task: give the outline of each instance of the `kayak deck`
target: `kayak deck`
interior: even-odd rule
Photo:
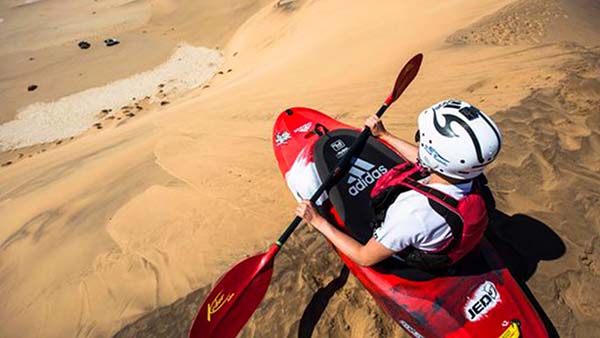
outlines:
[[[390,261],[370,267],[359,266],[338,250],[342,260],[371,294],[381,308],[410,334],[415,337],[548,337],[545,327],[534,309],[490,243],[485,238],[477,248],[454,267],[435,275],[403,266],[401,262]],[[317,167],[319,174],[323,174],[327,169],[321,158],[315,165],[315,157],[321,157],[316,149],[342,153],[352,142],[351,137],[353,128],[314,110],[306,108],[291,108],[282,113],[275,123],[273,134],[273,144],[279,167],[296,198],[299,184],[304,184],[306,177],[299,183],[291,180],[289,174],[299,162],[306,168]],[[321,206],[328,210],[330,218],[364,243],[371,231],[365,222],[370,216],[369,192],[373,185],[377,177],[376,169],[389,169],[402,158],[376,139],[372,138],[355,162],[355,170],[343,177],[338,185],[329,192],[329,200]],[[351,129],[336,138],[336,132],[326,144],[314,145],[328,132],[341,129]],[[315,175],[314,170],[304,171],[305,176]],[[308,196],[306,192],[301,196]]]

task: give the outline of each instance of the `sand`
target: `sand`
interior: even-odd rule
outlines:
[[[290,106],[302,105],[319,109],[356,126],[379,105],[404,62],[418,50],[426,55],[421,73],[400,100],[385,115],[388,128],[408,140],[414,133],[416,115],[426,106],[449,97],[463,98],[494,116],[504,133],[506,144],[498,160],[488,173],[500,209],[490,232],[516,276],[525,281],[558,332],[563,337],[593,337],[598,330],[600,229],[598,221],[600,126],[597,109],[600,105],[600,60],[597,1],[459,1],[447,2],[387,1],[378,6],[334,0],[285,2],[240,1],[233,5],[218,1],[162,1],[121,3],[94,24],[87,36],[77,31],[55,31],[57,45],[46,45],[35,33],[15,27],[6,11],[16,10],[36,21],[35,5],[61,13],[61,5],[43,1],[23,7],[16,2],[2,3],[0,28],[11,27],[0,38],[3,48],[10,39],[19,39],[19,46],[1,55],[0,90],[10,108],[1,121],[10,122],[25,105],[53,101],[150,70],[168,59],[175,46],[182,41],[220,51],[224,58],[218,71],[207,84],[168,99],[169,105],[147,104],[140,114],[57,145],[38,145],[44,148],[0,168],[0,337],[183,337],[196,308],[219,275],[244,256],[264,250],[291,219],[294,202],[277,169],[271,146],[271,127],[277,113]],[[320,236],[304,226],[292,238],[277,259],[273,281],[265,300],[240,336],[247,337],[376,337],[403,336],[402,330],[381,312]],[[107,35],[120,37],[122,49],[91,48],[88,54],[66,48],[83,37],[97,44]],[[42,29],[64,24],[60,15],[38,25]],[[82,5],[73,17],[87,18],[93,8]],[[103,74],[101,64],[118,64],[113,74]],[[35,92],[23,90],[34,79],[41,85]],[[71,70],[85,70],[88,78],[77,80]],[[72,23],[85,31],[87,19]],[[527,10],[532,13],[527,25],[521,17]],[[69,81],[56,81],[58,74],[68,75]],[[17,156],[21,148],[1,156]],[[123,26],[114,23],[117,19],[131,23]]]
[[[129,104],[137,98],[148,98],[150,103],[161,100],[154,96],[159,86],[163,91],[173,93],[184,91],[196,88],[205,83],[217,73],[222,58],[219,52],[214,50],[182,44],[176,48],[173,54],[167,61],[151,70],[95,88],[64,97],[55,102],[31,104],[20,110],[15,120],[0,125],[0,150],[5,151],[63,139],[81,134],[98,121],[97,115],[103,110],[116,110]]]
[[[28,2],[22,1],[7,1],[0,4],[0,16],[6,20],[0,26],[0,100],[0,123],[8,122],[16,116],[19,109],[36,102],[51,102],[70,95],[107,84],[151,69],[168,60],[177,45],[186,42],[191,45],[217,49],[227,41],[239,26],[255,12],[267,4],[269,0],[254,0],[224,3],[216,1],[181,0],[176,3],[168,0],[146,0],[134,1],[112,0],[82,2],[74,0]],[[107,48],[102,41],[107,38],[117,38],[122,44]],[[92,47],[82,51],[77,45],[80,40],[88,41]],[[27,93],[27,87],[32,84],[38,85],[38,89]]]

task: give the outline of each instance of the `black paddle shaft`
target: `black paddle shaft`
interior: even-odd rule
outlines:
[[[371,135],[370,127],[365,127],[359,136],[354,142],[350,148],[337,164],[334,169],[320,186],[310,199],[311,203],[315,203],[324,192],[327,191],[337,184],[342,177],[347,173],[352,163],[352,159],[356,154],[360,153],[366,144],[368,139]],[[303,218],[296,216],[281,236],[276,243],[281,247],[287,240],[301,222]],[[389,106],[386,102],[380,108],[376,114],[377,117],[381,117]]]
[[[341,178],[348,172],[353,157],[363,149],[371,132],[369,128],[365,127],[359,136],[352,145],[348,151],[337,164],[334,169],[309,200],[314,204],[323,193],[338,183]],[[419,53],[409,60],[402,69],[397,78],[392,92],[377,112],[376,116],[380,118],[391,104],[398,99],[407,87],[413,80],[417,74],[424,56]],[[285,243],[291,234],[302,221],[301,217],[295,217],[288,227],[276,243],[280,247]]]

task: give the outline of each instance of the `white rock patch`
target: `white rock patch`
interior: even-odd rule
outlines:
[[[164,90],[168,91],[174,88],[178,90],[192,89],[201,85],[214,76],[222,62],[222,55],[218,51],[202,47],[198,47],[182,44],[176,50],[169,60],[153,69],[130,77],[113,82],[104,86],[90,89],[65,97],[53,102],[31,104],[20,110],[15,120],[0,125],[0,150],[3,151],[62,139],[80,134],[90,128],[97,120],[97,115],[101,110],[110,108],[114,110],[131,103],[132,97],[141,98],[155,94],[158,84],[165,84]]]

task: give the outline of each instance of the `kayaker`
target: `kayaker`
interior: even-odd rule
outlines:
[[[495,159],[501,148],[502,137],[496,124],[483,112],[466,102],[454,100],[447,100],[436,104],[422,112],[418,118],[418,130],[415,139],[418,146],[392,135],[378,117],[372,116],[366,119],[365,123],[371,130],[372,135],[389,144],[413,164],[392,170],[379,180],[373,191],[379,194],[404,188],[396,197],[385,205],[371,239],[364,245],[334,226],[318,213],[312,204],[305,199],[298,204],[295,213],[323,234],[340,250],[361,266],[370,266],[392,256],[396,257],[414,266],[426,269],[436,269],[455,263],[477,245],[483,235],[488,219],[481,188],[486,188],[482,173],[485,167]],[[429,172],[418,184],[405,176],[418,172]]]

